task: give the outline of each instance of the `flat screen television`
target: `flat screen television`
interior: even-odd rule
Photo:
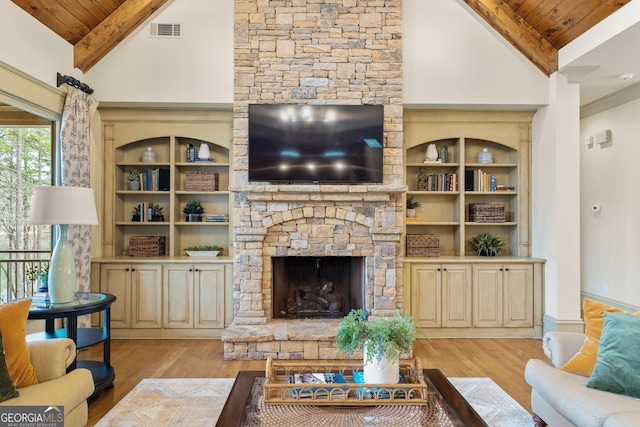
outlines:
[[[296,105],[274,104],[250,104],[248,111],[248,136],[249,140],[248,155],[248,181],[263,181],[277,183],[381,183],[383,178],[383,131],[384,117],[383,106],[359,105]]]

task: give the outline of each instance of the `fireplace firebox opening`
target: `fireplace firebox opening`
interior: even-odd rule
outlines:
[[[272,257],[272,273],[273,317],[285,319],[316,318],[342,318],[352,309],[363,308],[364,296],[364,257],[349,257],[327,256],[311,257],[289,256],[287,257]]]

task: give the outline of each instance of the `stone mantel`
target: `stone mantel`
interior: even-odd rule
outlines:
[[[377,202],[388,202],[391,194],[401,194],[408,191],[408,187],[404,185],[386,185],[382,184],[352,185],[299,184],[257,184],[259,185],[229,185],[229,191],[242,195],[249,201],[265,201],[269,200],[278,201],[350,201]]]

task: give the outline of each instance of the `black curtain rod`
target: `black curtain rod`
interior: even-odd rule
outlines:
[[[77,88],[88,94],[93,94],[94,90],[86,84],[81,82],[73,77],[65,75],[64,76],[57,72],[57,87],[60,87],[63,83],[67,83],[67,84]]]

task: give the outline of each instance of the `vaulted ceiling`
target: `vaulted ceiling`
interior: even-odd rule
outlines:
[[[103,58],[109,52],[164,4],[168,0],[11,0],[17,5],[64,39],[74,46],[74,67],[86,72]]]
[[[558,50],[632,0],[463,0],[547,76],[558,70]],[[163,5],[168,0],[11,0],[17,5],[74,46],[74,66],[84,72],[90,69],[112,49]],[[441,0],[424,0],[429,1],[445,1]]]

